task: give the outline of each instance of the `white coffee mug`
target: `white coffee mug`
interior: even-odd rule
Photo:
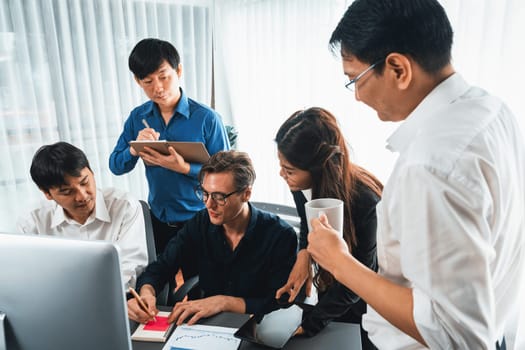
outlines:
[[[318,218],[321,214],[325,214],[328,220],[328,222],[339,234],[342,238],[343,231],[343,227],[344,215],[343,211],[344,205],[343,201],[333,198],[320,198],[309,201],[305,203],[305,209],[309,232],[312,232],[311,222],[310,222],[312,218]]]

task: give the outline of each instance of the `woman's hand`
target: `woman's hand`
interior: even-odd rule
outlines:
[[[297,255],[296,261],[291,271],[287,282],[284,286],[277,290],[276,295],[276,299],[280,298],[282,294],[287,293],[290,295],[288,302],[292,302],[294,301],[302,286],[306,283],[306,295],[310,297],[312,286],[312,276],[311,261],[310,256],[306,249],[301,249]]]

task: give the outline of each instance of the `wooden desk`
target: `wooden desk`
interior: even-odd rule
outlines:
[[[346,323],[332,322],[322,331],[316,336],[309,338],[301,337],[293,338],[285,345],[284,350],[303,350],[334,349],[361,350],[360,330],[359,325]],[[202,321],[201,324],[239,328],[250,316],[245,314],[226,313],[222,313]],[[132,343],[133,350],[161,350],[165,343],[144,342],[134,341]],[[239,350],[257,350],[270,349],[242,340]],[[132,331],[136,328],[137,324],[131,324]]]

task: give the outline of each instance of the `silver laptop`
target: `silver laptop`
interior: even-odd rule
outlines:
[[[131,350],[131,344],[124,291],[119,268],[119,260],[116,247],[110,243],[73,240],[46,236],[5,234],[0,233],[0,350],[44,349],[109,350]]]

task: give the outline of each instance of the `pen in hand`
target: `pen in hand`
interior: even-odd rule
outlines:
[[[142,121],[143,125],[147,128],[151,128],[145,119],[142,119]]]
[[[141,298],[139,294],[131,287],[129,287],[129,290],[130,292],[137,301],[137,302],[142,310],[146,312],[149,316],[150,314],[150,313],[147,306]],[[156,318],[157,317],[153,316],[153,321],[156,322],[157,322]]]
[[[146,120],[147,119],[142,119],[142,124],[146,127],[144,128],[152,129]],[[160,134],[153,129],[154,133],[152,135],[154,138],[154,140],[158,140],[158,139],[160,135]]]

